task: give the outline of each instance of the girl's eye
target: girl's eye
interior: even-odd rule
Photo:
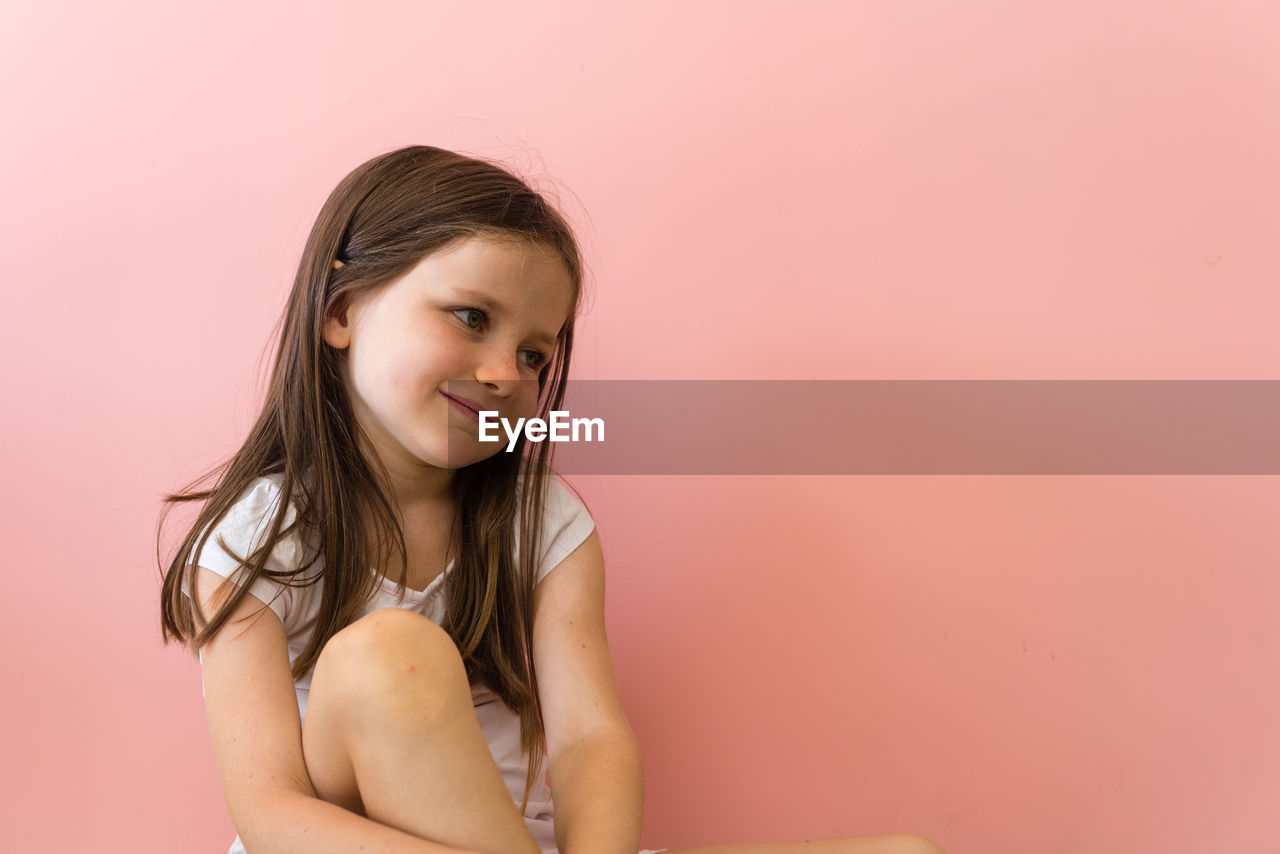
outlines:
[[[470,308],[455,309],[453,313],[460,318],[465,325],[472,329],[478,329],[483,322],[484,316],[484,312],[478,309]],[[467,318],[476,318],[474,324]]]
[[[548,357],[540,351],[532,350],[525,350],[524,353],[531,358],[526,362],[527,366],[533,369],[540,369],[546,362]]]

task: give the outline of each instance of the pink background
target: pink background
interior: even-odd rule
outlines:
[[[1252,0],[1087,2],[505,4],[160,2],[101,4],[9,0],[0,9],[4,278],[10,333],[2,380],[6,593],[0,606],[3,847],[20,851],[223,852],[233,836],[209,746],[195,658],[159,643],[154,531],[160,496],[231,453],[256,414],[275,324],[305,235],[324,197],[351,167],[392,147],[419,141],[505,159],[556,192],[580,229],[593,273],[594,304],[580,326],[577,376],[610,379],[1277,379],[1280,28],[1277,6]],[[929,835],[952,852],[1280,852],[1280,605],[1275,477],[938,477],[582,478],[610,559],[609,627],[626,707],[645,753],[648,791],[644,843],[651,847],[904,831]]]

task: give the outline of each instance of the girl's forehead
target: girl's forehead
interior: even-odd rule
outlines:
[[[415,269],[433,285],[504,293],[511,297],[529,297],[541,302],[554,301],[561,296],[566,302],[572,298],[572,280],[563,258],[554,248],[525,241],[476,236],[460,239],[426,256]]]
[[[428,257],[452,258],[456,264],[494,265],[519,264],[530,261],[540,262],[544,264],[564,266],[564,259],[554,246],[513,235],[496,235],[479,234],[462,236],[432,252]]]

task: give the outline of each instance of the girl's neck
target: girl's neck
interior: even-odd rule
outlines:
[[[393,473],[388,496],[397,512],[404,518],[412,518],[420,520],[452,513],[456,504],[452,487],[452,470],[441,469],[442,477],[433,477],[408,481],[398,477]]]
[[[441,495],[419,495],[415,501],[407,502],[393,492],[390,496],[396,520],[407,537],[420,539],[424,537],[432,541],[438,541],[442,538],[451,538],[456,521],[457,503],[451,492]],[[371,514],[367,513],[362,514],[366,535],[372,533]]]
[[[388,499],[404,513],[411,513],[421,510],[429,512],[453,504],[453,470],[425,465],[416,460],[406,461],[392,457],[383,466],[372,462],[369,467],[386,492]],[[375,454],[366,444],[363,448],[367,461]],[[381,470],[385,470],[387,480],[382,480]]]
[[[444,507],[451,506],[454,502],[451,476],[438,481],[434,479],[423,481],[406,482],[398,480],[393,476],[389,496],[402,512],[411,513],[421,510],[429,512]],[[453,473],[445,470],[447,476]]]

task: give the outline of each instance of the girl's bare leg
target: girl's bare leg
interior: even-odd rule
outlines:
[[[733,844],[688,848],[670,848],[666,854],[946,854],[941,847],[924,837],[908,834],[883,834],[867,836],[826,838],[798,841]]]
[[[453,847],[494,854],[541,854],[494,762],[475,715],[465,669],[455,645],[444,630],[424,616],[399,608],[382,608],[335,634],[322,650],[314,670],[302,736],[306,766],[318,797],[386,825]]]

